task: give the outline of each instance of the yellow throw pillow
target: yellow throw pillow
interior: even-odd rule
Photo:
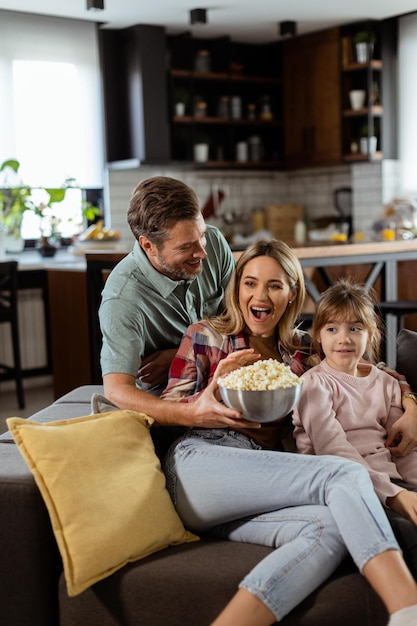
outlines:
[[[186,530],[172,504],[149,431],[153,419],[144,414],[126,410],[116,411],[49,423],[39,423],[19,418],[8,418],[7,424],[35,479],[47,507],[63,563],[68,593],[72,597],[125,565],[171,545],[198,540],[196,536]]]

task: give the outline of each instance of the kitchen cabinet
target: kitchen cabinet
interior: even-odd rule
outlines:
[[[340,112],[341,108],[340,85],[339,28],[333,28],[310,35],[300,36],[283,42],[283,54],[284,129],[285,162],[287,167],[303,167],[313,165],[328,165],[341,163]]]
[[[170,64],[168,74],[171,139],[171,160],[182,163],[194,161],[194,144],[205,143],[209,145],[208,160],[198,165],[205,167],[264,167],[273,168],[282,166],[283,151],[282,144],[282,92],[280,42],[263,45],[240,44],[225,38],[211,40],[181,36],[167,38],[170,55]],[[177,103],[182,103],[183,110],[178,111]]]
[[[52,358],[54,398],[58,398],[78,386],[91,383],[91,374],[87,298],[87,283],[85,271],[48,268],[49,318]]]
[[[397,48],[397,23],[395,19],[389,20],[360,22],[341,28],[341,39],[342,66],[341,70],[342,108],[342,140],[343,160],[347,162],[364,161],[372,161],[397,157],[396,136],[396,113],[395,84]],[[365,96],[363,106],[353,109],[350,99],[351,90],[363,91]],[[362,38],[368,33],[364,57],[360,58],[356,49],[357,37]]]

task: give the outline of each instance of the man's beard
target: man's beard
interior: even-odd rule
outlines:
[[[190,272],[185,269],[182,265],[170,265],[166,263],[162,255],[158,255],[158,264],[163,273],[173,280],[179,281],[180,280],[190,280],[194,279],[197,275],[201,273],[202,269],[201,263],[199,264],[197,272]]]

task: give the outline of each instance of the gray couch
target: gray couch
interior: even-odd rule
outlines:
[[[67,595],[61,561],[46,508],[31,473],[9,434],[4,432],[0,439],[0,623],[9,626],[204,626],[210,623],[234,594],[240,579],[271,550],[263,546],[234,543],[202,537],[202,541],[168,548],[128,565],[74,598]],[[386,625],[387,617],[384,606],[348,557],[329,580],[307,598],[280,623],[285,625],[321,626]],[[87,415],[91,412],[90,400],[94,392],[102,393],[102,387],[84,386],[69,393],[30,418],[37,421],[51,421]],[[409,337],[405,337],[404,348],[414,360],[416,352],[410,345]],[[417,374],[410,368],[410,377]]]

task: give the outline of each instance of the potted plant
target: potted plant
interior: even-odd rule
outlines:
[[[6,232],[6,252],[19,252],[23,250],[24,242],[21,236],[21,229],[24,213],[29,210],[39,217],[41,236],[39,244],[39,250],[42,255],[42,250],[47,248],[45,255],[52,256],[52,248],[56,248],[50,239],[56,241],[59,236],[59,226],[61,221],[55,206],[64,200],[67,190],[72,187],[77,187],[75,180],[71,178],[66,179],[61,187],[55,188],[34,189],[23,183],[19,176],[20,163],[15,159],[10,159],[3,162],[0,167],[0,174],[4,174],[0,181],[0,224]],[[82,211],[83,216],[90,220],[99,214],[99,209],[86,202],[83,202]]]
[[[174,97],[175,115],[184,117],[189,97],[189,94],[188,90],[182,87],[176,87],[174,91]]]
[[[0,226],[5,234],[5,251],[16,252],[22,251],[24,243],[20,234],[23,217],[25,211],[34,209],[31,200],[32,189],[23,183],[19,177],[18,173],[20,165],[17,160],[11,159],[3,162],[0,167]]]
[[[353,37],[353,42],[355,45],[356,54],[356,58],[358,63],[367,63],[372,58],[373,54],[373,50],[376,40],[376,36],[374,32],[370,30],[363,30],[357,32]]]
[[[369,130],[367,125],[363,125],[360,130],[360,152],[363,154],[372,154],[376,152],[377,146],[377,139],[376,135],[369,136]]]

